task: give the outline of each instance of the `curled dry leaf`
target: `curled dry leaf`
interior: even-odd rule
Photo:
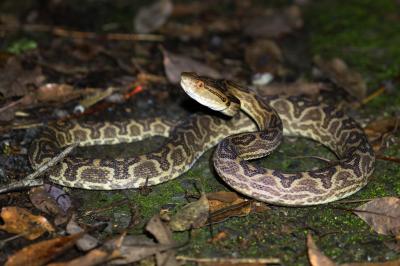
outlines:
[[[53,226],[49,223],[45,217],[41,216],[37,216],[32,214],[25,209],[17,207],[3,207],[1,213],[1,217],[5,223],[2,225],[0,225],[0,230],[4,230],[10,233],[19,234],[26,238],[30,240],[36,239],[46,232],[54,232]]]
[[[44,212],[55,216],[55,220],[54,222],[57,226],[66,222],[70,216],[70,210],[72,206],[71,200],[69,196],[61,189],[55,186],[46,184],[46,185],[38,187],[32,188],[29,193],[30,200],[33,204],[37,208]]]
[[[204,225],[208,219],[209,211],[209,203],[205,194],[203,193],[199,200],[190,203],[186,205],[173,216],[171,218],[169,225],[172,231],[183,231],[188,230],[192,228],[198,228]]]
[[[368,137],[369,142],[371,143],[373,147],[376,152],[381,151],[388,146],[388,139],[395,133],[400,131],[400,116],[393,116],[391,117],[381,118],[373,121],[368,124],[364,129],[364,130]]]
[[[265,72],[271,73],[275,75],[280,75],[284,72],[282,64],[283,60],[283,56],[281,50],[278,45],[274,42],[270,40],[258,40],[247,46],[245,52],[245,60],[246,62],[254,72],[260,73]]]
[[[156,30],[164,24],[167,20],[171,14],[173,10],[173,3],[169,0],[159,0],[152,4],[152,5],[141,8],[136,16],[134,20],[135,31],[139,33],[149,33]]]
[[[341,59],[337,58],[330,60],[324,60],[318,56],[314,56],[314,62],[322,73],[330,79],[334,83],[338,86],[342,88],[351,95],[361,101],[366,96],[367,88],[366,84],[361,74],[349,68],[345,62]]]
[[[303,21],[301,11],[298,6],[291,6],[282,10],[267,10],[266,14],[262,16],[251,19],[245,22],[244,33],[249,36],[255,37],[274,38],[282,36],[291,32],[303,26]]]
[[[232,192],[223,192],[226,200],[226,193],[231,193],[236,194],[236,199],[229,201],[217,199],[215,194],[219,192],[215,192],[213,196],[215,199],[209,199],[210,212],[209,223],[215,223],[220,222],[227,219],[231,217],[235,217],[246,216],[252,213],[258,213],[263,212],[269,210],[269,209],[265,203],[253,201],[254,200],[249,200],[239,197],[236,193]]]
[[[400,199],[396,197],[384,197],[372,200],[364,204],[357,208],[354,212],[362,219],[372,227],[377,233],[387,235],[395,235],[395,236],[400,234]]]
[[[43,265],[47,263],[64,252],[68,249],[72,247],[75,243],[84,233],[79,233],[74,235],[68,236],[59,237],[52,239],[39,242],[28,246],[18,251],[13,255],[9,257],[5,265],[10,266],[24,265],[35,266]]]
[[[314,241],[310,233],[308,233],[307,238],[308,256],[311,266],[337,266],[337,264],[332,261],[319,250]]]
[[[296,96],[300,95],[315,96],[319,95],[321,91],[327,90],[330,88],[326,84],[322,83],[313,83],[302,81],[297,81],[299,82],[285,84],[281,83],[275,83],[269,84],[265,86],[259,86],[256,88],[258,93],[262,96],[279,95]]]
[[[176,54],[169,52],[163,48],[161,48],[164,57],[163,61],[166,75],[170,83],[175,83],[175,84],[180,82],[181,74],[183,72],[196,72],[196,73],[214,78],[222,78],[222,75],[216,70],[202,63],[185,56]]]

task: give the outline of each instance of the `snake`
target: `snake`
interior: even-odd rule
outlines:
[[[255,92],[232,81],[213,79],[185,71],[181,76],[181,86],[190,97],[222,115],[204,113],[194,114],[179,122],[160,117],[135,120],[95,122],[69,121],[61,121],[48,126],[41,133],[32,143],[28,156],[34,169],[51,160],[60,149],[78,142],[80,146],[115,144],[142,140],[155,135],[167,137],[164,144],[151,152],[126,158],[85,158],[77,156],[68,156],[51,170],[49,177],[52,182],[69,187],[97,190],[107,190],[137,188],[159,184],[174,179],[189,170],[205,151],[216,146],[213,157],[214,168],[223,181],[233,189],[251,198],[271,204],[290,206],[305,206],[323,204],[338,200],[354,194],[367,184],[374,170],[375,160],[374,152],[362,128],[356,121],[334,106],[301,96],[260,96]],[[305,171],[290,172],[262,167],[251,161],[268,155],[278,147],[284,136],[299,136],[314,140],[329,148],[337,156],[337,160],[322,168]]]

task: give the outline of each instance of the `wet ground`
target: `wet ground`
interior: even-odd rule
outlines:
[[[304,27],[278,40],[286,53],[292,74],[284,77],[284,81],[291,81],[296,77],[311,78],[312,57],[317,54],[327,57],[340,57],[354,69],[360,72],[367,83],[369,94],[382,86],[387,86],[387,91],[361,107],[348,112],[362,123],[381,117],[398,114],[400,105],[400,38],[400,5],[395,1],[311,1],[302,7]],[[273,206],[268,211],[243,217],[235,217],[209,227],[193,230],[189,244],[178,250],[178,254],[196,257],[279,257],[284,265],[308,265],[306,239],[307,232],[312,232],[319,248],[337,263],[364,261],[384,261],[399,258],[398,253],[384,244],[393,238],[376,234],[370,227],[350,211],[361,204],[336,202],[331,204],[313,207],[293,208]],[[66,188],[77,207],[78,216],[87,224],[105,220],[112,225],[99,235],[105,239],[129,226],[129,233],[142,232],[147,221],[162,208],[178,209],[187,203],[186,194],[198,194],[197,187],[203,187],[206,192],[229,190],[212,169],[211,158],[212,151],[208,151],[194,166],[190,171],[175,180],[145,190],[103,191],[88,191]],[[20,6],[5,0],[0,6],[1,12],[19,12],[20,17],[44,12],[43,22],[52,22],[81,30],[95,31],[113,21],[117,21],[121,26],[118,31],[129,28],[136,6],[132,7],[123,1],[117,3],[109,2],[96,6],[91,2],[84,4],[92,12],[82,15],[79,6],[70,3],[63,5],[63,12],[51,5],[52,1],[41,1],[42,6],[29,2]],[[187,98],[178,85],[152,83],[145,90],[124,103],[113,105],[101,112],[84,118],[92,120],[155,116],[161,115],[180,120],[189,114],[203,109]],[[277,151],[267,158],[256,162],[268,167],[294,171],[308,169],[324,165],[321,161],[305,157],[310,155],[333,159],[333,155],[324,147],[312,141],[298,138],[287,138]],[[0,155],[0,182],[4,184],[23,176],[31,171],[27,158],[27,148],[39,131],[36,127],[26,130],[5,131],[0,137],[2,148]],[[129,73],[122,70],[105,55],[85,62],[86,74],[68,74],[43,67],[49,81],[71,83],[80,87],[105,87],[111,84],[124,83],[115,77],[131,79],[138,73],[136,69]],[[57,38],[45,33],[19,33],[4,36],[0,44],[3,51],[19,45],[29,53],[33,52],[26,45],[39,47],[41,56],[53,63],[61,58],[66,61],[70,60],[68,54],[57,53],[57,49],[70,49],[71,40]],[[368,199],[386,196],[398,196],[400,192],[400,169],[397,163],[378,160],[373,178],[365,188],[350,197],[345,201]],[[141,44],[121,43],[110,43],[103,45],[114,53],[112,58],[116,58],[125,64],[132,64],[125,56],[133,57],[145,68],[146,72],[164,76],[161,53],[158,49],[158,43],[146,42]],[[162,143],[163,138],[155,138],[151,140],[132,144],[81,149],[77,152],[89,157],[95,154],[102,156],[127,156],[149,151]],[[205,53],[208,42],[201,38],[187,42],[174,37],[161,44],[169,50],[189,55]],[[71,103],[62,106],[44,107],[37,106],[26,111],[37,121],[45,122],[55,119],[55,110],[70,111],[75,105]],[[25,193],[23,192],[0,195],[0,206],[14,205],[33,209]],[[24,240],[18,240],[7,245],[1,253],[1,261],[29,242]],[[394,140],[384,152],[385,156],[400,157],[400,143]],[[233,49],[228,47],[226,54],[235,61],[243,60],[239,51],[229,52]],[[126,200],[124,205],[117,204],[112,208],[87,215],[89,210],[99,210],[121,200]],[[228,237],[215,243],[208,241],[222,230]],[[177,242],[182,243],[188,239],[188,232],[174,233]],[[230,12],[231,4],[224,2],[226,10],[222,8],[213,10],[215,14]],[[273,1],[275,7],[285,7],[286,1]],[[20,148],[19,152],[14,153],[6,151],[9,146]],[[206,38],[223,38],[225,33],[216,33]],[[0,232],[0,238],[4,238],[10,234]],[[249,74],[252,70],[246,69],[241,75]],[[53,47],[57,47],[53,50],[42,51]],[[147,58],[143,64],[140,58]],[[101,68],[102,60],[107,61]]]

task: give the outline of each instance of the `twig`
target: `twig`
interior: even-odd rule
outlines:
[[[72,152],[72,150],[78,146],[79,144],[79,142],[77,142],[73,144],[64,149],[63,151],[56,156],[52,158],[52,159],[45,163],[40,165],[36,170],[35,172],[29,175],[24,179],[26,180],[31,180],[41,175],[52,167],[57,163],[64,159],[68,154]]]
[[[371,101],[373,99],[377,97],[382,94],[385,90],[385,87],[381,86],[383,87],[381,87],[368,96],[362,100],[361,105],[364,105]]]
[[[69,146],[65,149],[59,154],[47,162],[39,166],[34,173],[31,174],[24,178],[24,179],[13,182],[2,187],[0,187],[0,194],[3,193],[23,188],[27,188],[37,186],[43,185],[44,182],[43,179],[34,179],[41,175],[45,172],[47,171],[57,163],[64,159],[68,154],[72,152],[72,150],[80,143],[74,143],[73,145]]]
[[[376,159],[388,161],[399,163],[400,163],[400,158],[393,157],[387,156],[377,155],[376,157],[378,158]]]
[[[155,34],[131,34],[119,33],[99,34],[92,32],[87,32],[71,30],[68,30],[61,27],[56,27],[47,25],[37,24],[28,24],[20,27],[0,27],[0,30],[9,31],[15,31],[21,29],[25,31],[32,32],[49,32],[56,36],[73,38],[74,39],[96,39],[105,40],[128,41],[145,41],[160,42],[164,41],[164,36]]]
[[[281,262],[279,258],[198,258],[183,256],[177,256],[176,259],[181,261],[188,262],[209,263],[229,263],[230,265],[239,264],[246,264],[244,263],[251,264],[281,264]]]

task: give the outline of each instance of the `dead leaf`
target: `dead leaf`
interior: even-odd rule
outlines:
[[[140,9],[134,20],[135,31],[139,33],[149,33],[155,31],[165,23],[171,14],[173,10],[173,3],[169,0],[159,0],[149,6],[144,7]]]
[[[35,103],[35,97],[30,93],[15,101],[10,102],[6,104],[2,107],[0,107],[0,121],[9,121],[13,119],[15,115],[15,114],[19,109],[24,108],[31,105]]]
[[[209,213],[210,211],[209,222],[214,223],[220,222],[227,219],[231,217],[246,216],[252,213],[256,213],[263,212],[269,209],[265,203],[245,199],[241,197],[237,194],[232,192],[219,191],[221,192],[215,192],[211,194],[211,198],[208,199],[209,203]]]
[[[367,135],[369,141],[373,147],[375,152],[381,151],[389,145],[389,138],[394,134],[400,130],[400,116],[392,116],[390,117],[380,118],[373,121],[368,124],[364,129],[364,130]]]
[[[169,223],[170,228],[174,231],[183,231],[188,230],[192,228],[198,228],[204,225],[207,221],[209,213],[209,203],[205,194],[202,194],[199,200],[190,203],[186,205],[173,216],[172,215],[171,219]]]
[[[29,88],[39,86],[43,82],[44,78],[42,74],[41,68],[37,66],[32,69],[25,69],[22,64],[20,57],[13,56],[6,59],[6,61],[3,66],[0,70],[0,96],[7,98],[17,96],[23,96],[29,93]]]
[[[246,46],[245,53],[245,60],[246,62],[254,72],[259,73],[267,72],[276,75],[278,75],[283,72],[283,68],[282,64],[283,60],[283,56],[281,50],[278,45],[274,42],[270,40],[265,40],[261,39],[261,40],[256,41],[251,44]]]
[[[61,189],[55,186],[46,184],[46,185],[38,187],[32,188],[29,193],[29,197],[31,201],[35,207],[46,213],[53,215],[55,218],[54,224],[59,225],[65,223],[69,219],[71,211],[72,205],[70,197]]]
[[[112,239],[106,242],[102,247],[92,250],[85,255],[77,258],[73,260],[67,262],[55,263],[48,264],[48,266],[83,266],[102,265],[111,260],[117,258],[121,257],[120,247],[125,236],[124,234],[118,238]]]
[[[341,59],[337,58],[330,60],[324,60],[319,56],[315,56],[313,60],[321,72],[330,79],[334,83],[338,86],[342,88],[351,95],[361,101],[366,96],[367,88],[366,84],[361,74],[349,68],[345,62]]]
[[[384,197],[372,200],[362,205],[356,209],[355,213],[362,219],[372,227],[377,233],[387,235],[395,235],[395,236],[400,234],[400,199],[396,197]]]
[[[308,232],[307,238],[308,256],[311,266],[336,266],[337,264],[332,261],[321,252],[316,245],[312,238],[311,234],[309,233]]]
[[[172,233],[169,227],[164,223],[163,223],[158,215],[154,215],[146,225],[146,230],[150,232],[156,239],[160,244],[167,245],[175,245],[175,241],[173,240]],[[156,253],[156,257],[157,265],[174,266],[178,264],[175,258],[176,255],[174,250],[166,250],[168,251]]]
[[[123,240],[123,242],[120,248],[121,255],[120,259],[111,260],[110,264],[116,265],[132,263],[141,260],[145,258],[167,250],[176,247],[171,245],[165,245],[154,243],[153,240],[143,235],[138,236],[126,236]]]
[[[84,251],[88,251],[98,246],[99,244],[99,240],[94,237],[86,233],[77,241],[76,245],[80,250]],[[86,231],[80,227],[77,223],[76,223],[74,215],[68,223],[66,227],[67,234],[68,233],[72,235],[73,234],[80,233]]]
[[[315,96],[319,95],[321,91],[329,90],[329,87],[324,83],[314,83],[302,81],[298,81],[293,83],[274,83],[263,86],[257,86],[256,89],[258,93],[262,96],[280,95],[295,96],[304,95],[311,96]]]
[[[10,233],[19,234],[26,238],[30,240],[36,239],[46,232],[54,232],[53,226],[49,223],[45,217],[41,216],[37,216],[32,214],[25,209],[18,207],[3,207],[1,213],[1,217],[5,223],[2,225],[0,225],[0,230],[4,230]]]
[[[245,21],[246,24],[243,31],[246,35],[254,37],[275,38],[280,37],[302,27],[303,25],[303,21],[301,11],[298,6],[291,6],[282,10],[267,10],[266,14],[262,16],[255,17]]]
[[[79,233],[74,235],[68,236],[59,237],[52,239],[39,242],[25,247],[18,251],[13,255],[9,257],[5,265],[8,266],[24,266],[22,265],[37,266],[44,265],[67,250],[72,247],[75,243],[84,233]]]
[[[218,78],[222,78],[222,75],[216,70],[210,67],[191,58],[181,55],[176,54],[169,52],[163,48],[161,48],[164,58],[163,60],[165,72],[169,82],[176,84],[180,82],[181,74],[183,72],[195,72],[201,75],[207,76],[218,79]]]

